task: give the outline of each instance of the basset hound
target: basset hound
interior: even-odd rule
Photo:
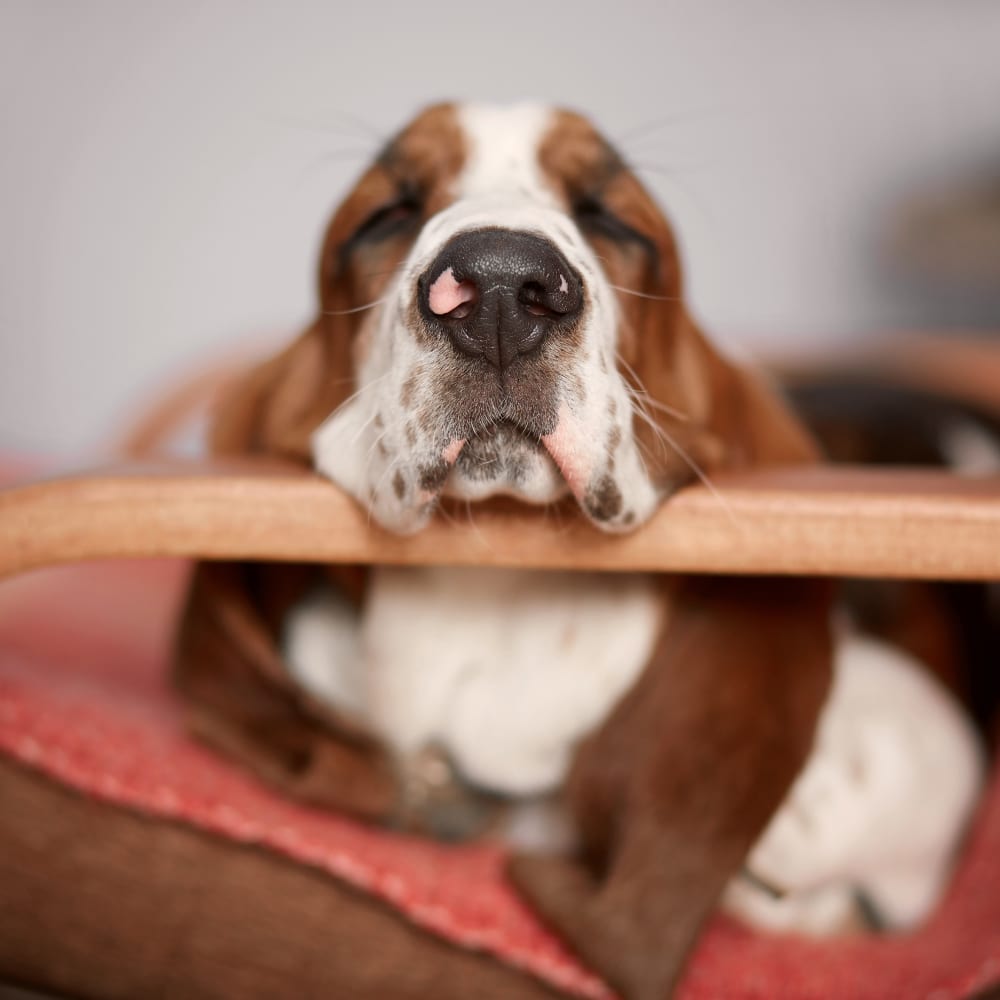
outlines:
[[[838,619],[831,585],[823,580],[659,578],[651,575],[202,564],[195,577],[177,648],[177,678],[195,731],[284,789],[372,820],[461,837],[487,828],[514,841],[510,877],[548,922],[624,996],[660,998],[670,993],[702,924],[720,905],[760,926],[827,933],[854,919],[859,897],[889,926],[908,927],[934,906],[980,783],[982,755],[962,712],[938,683],[902,652],[858,634]],[[766,380],[723,356],[700,331],[685,306],[677,246],[668,221],[621,157],[584,117],[548,107],[440,104],[424,111],[384,148],[337,210],[321,247],[317,319],[285,351],[247,374],[220,407],[211,434],[215,453],[275,455],[314,467],[354,497],[386,532],[418,533],[431,517],[474,517],[481,503],[544,505],[556,533],[563,518],[582,515],[603,532],[634,531],[679,486],[729,468],[819,460],[812,438]]]

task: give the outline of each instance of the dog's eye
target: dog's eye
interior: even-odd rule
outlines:
[[[573,215],[579,226],[585,233],[604,236],[621,243],[634,242],[651,251],[655,249],[652,240],[644,233],[636,229],[615,214],[595,195],[581,195],[573,202]]]
[[[573,203],[573,214],[577,223],[586,236],[601,236],[612,240],[620,244],[636,244],[652,259],[657,260],[658,250],[654,241],[644,233],[634,228],[607,208],[600,199],[592,195],[582,195]]]
[[[573,206],[573,215],[577,222],[584,230],[622,241],[636,238],[639,234],[626,223],[609,210],[598,198],[590,195],[583,195],[576,200]]]
[[[355,231],[351,239],[351,243],[383,240],[407,228],[420,218],[421,206],[417,197],[407,193],[382,206],[369,215]]]

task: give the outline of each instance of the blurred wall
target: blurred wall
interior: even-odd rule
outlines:
[[[695,308],[709,327],[751,352],[772,344],[864,335],[899,320],[872,277],[873,243],[881,211],[896,189],[947,169],[998,131],[1000,4],[879,0],[571,3],[564,0],[505,0],[497,5],[442,2],[271,3],[0,2],[0,220],[0,445],[69,453],[92,447],[119,427],[126,414],[169,374],[198,358],[298,326],[311,310],[315,250],[325,218],[374,147],[420,104],[443,97],[505,100],[534,96],[586,109],[614,137],[661,197],[680,227]]]

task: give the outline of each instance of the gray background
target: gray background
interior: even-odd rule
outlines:
[[[748,353],[858,337],[913,319],[880,282],[874,260],[887,207],[899,193],[976,162],[1000,132],[1000,4],[984,2],[803,2],[503,2],[483,4],[415,0],[409,3],[0,3],[0,221],[0,445],[76,456],[118,432],[131,411],[174,373],[205,358],[294,329],[310,315],[315,248],[326,216],[379,141],[426,101],[447,97],[501,100],[536,97],[585,109],[615,138],[662,199],[681,231],[695,310],[711,330]]]

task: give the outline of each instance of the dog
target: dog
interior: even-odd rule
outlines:
[[[838,613],[833,586],[825,580],[731,579],[470,570],[201,564],[196,572],[178,641],[176,677],[195,732],[290,792],[377,821],[464,837],[487,826],[515,842],[510,878],[546,920],[626,997],[664,997],[673,988],[702,924],[719,906],[764,927],[828,934],[857,918],[859,897],[887,926],[906,927],[925,917],[938,897],[982,779],[982,754],[955,700],[905,653],[853,630]],[[547,107],[441,104],[423,111],[384,148],[334,214],[320,252],[317,319],[292,345],[242,378],[220,407],[211,432],[216,455],[270,455],[315,468],[353,496],[385,531],[416,533],[434,516],[472,516],[484,504],[532,504],[561,517],[583,516],[602,532],[634,531],[679,487],[722,470],[819,461],[817,443],[767,380],[723,356],[700,331],[685,305],[679,255],[670,224],[623,159],[582,115]]]

